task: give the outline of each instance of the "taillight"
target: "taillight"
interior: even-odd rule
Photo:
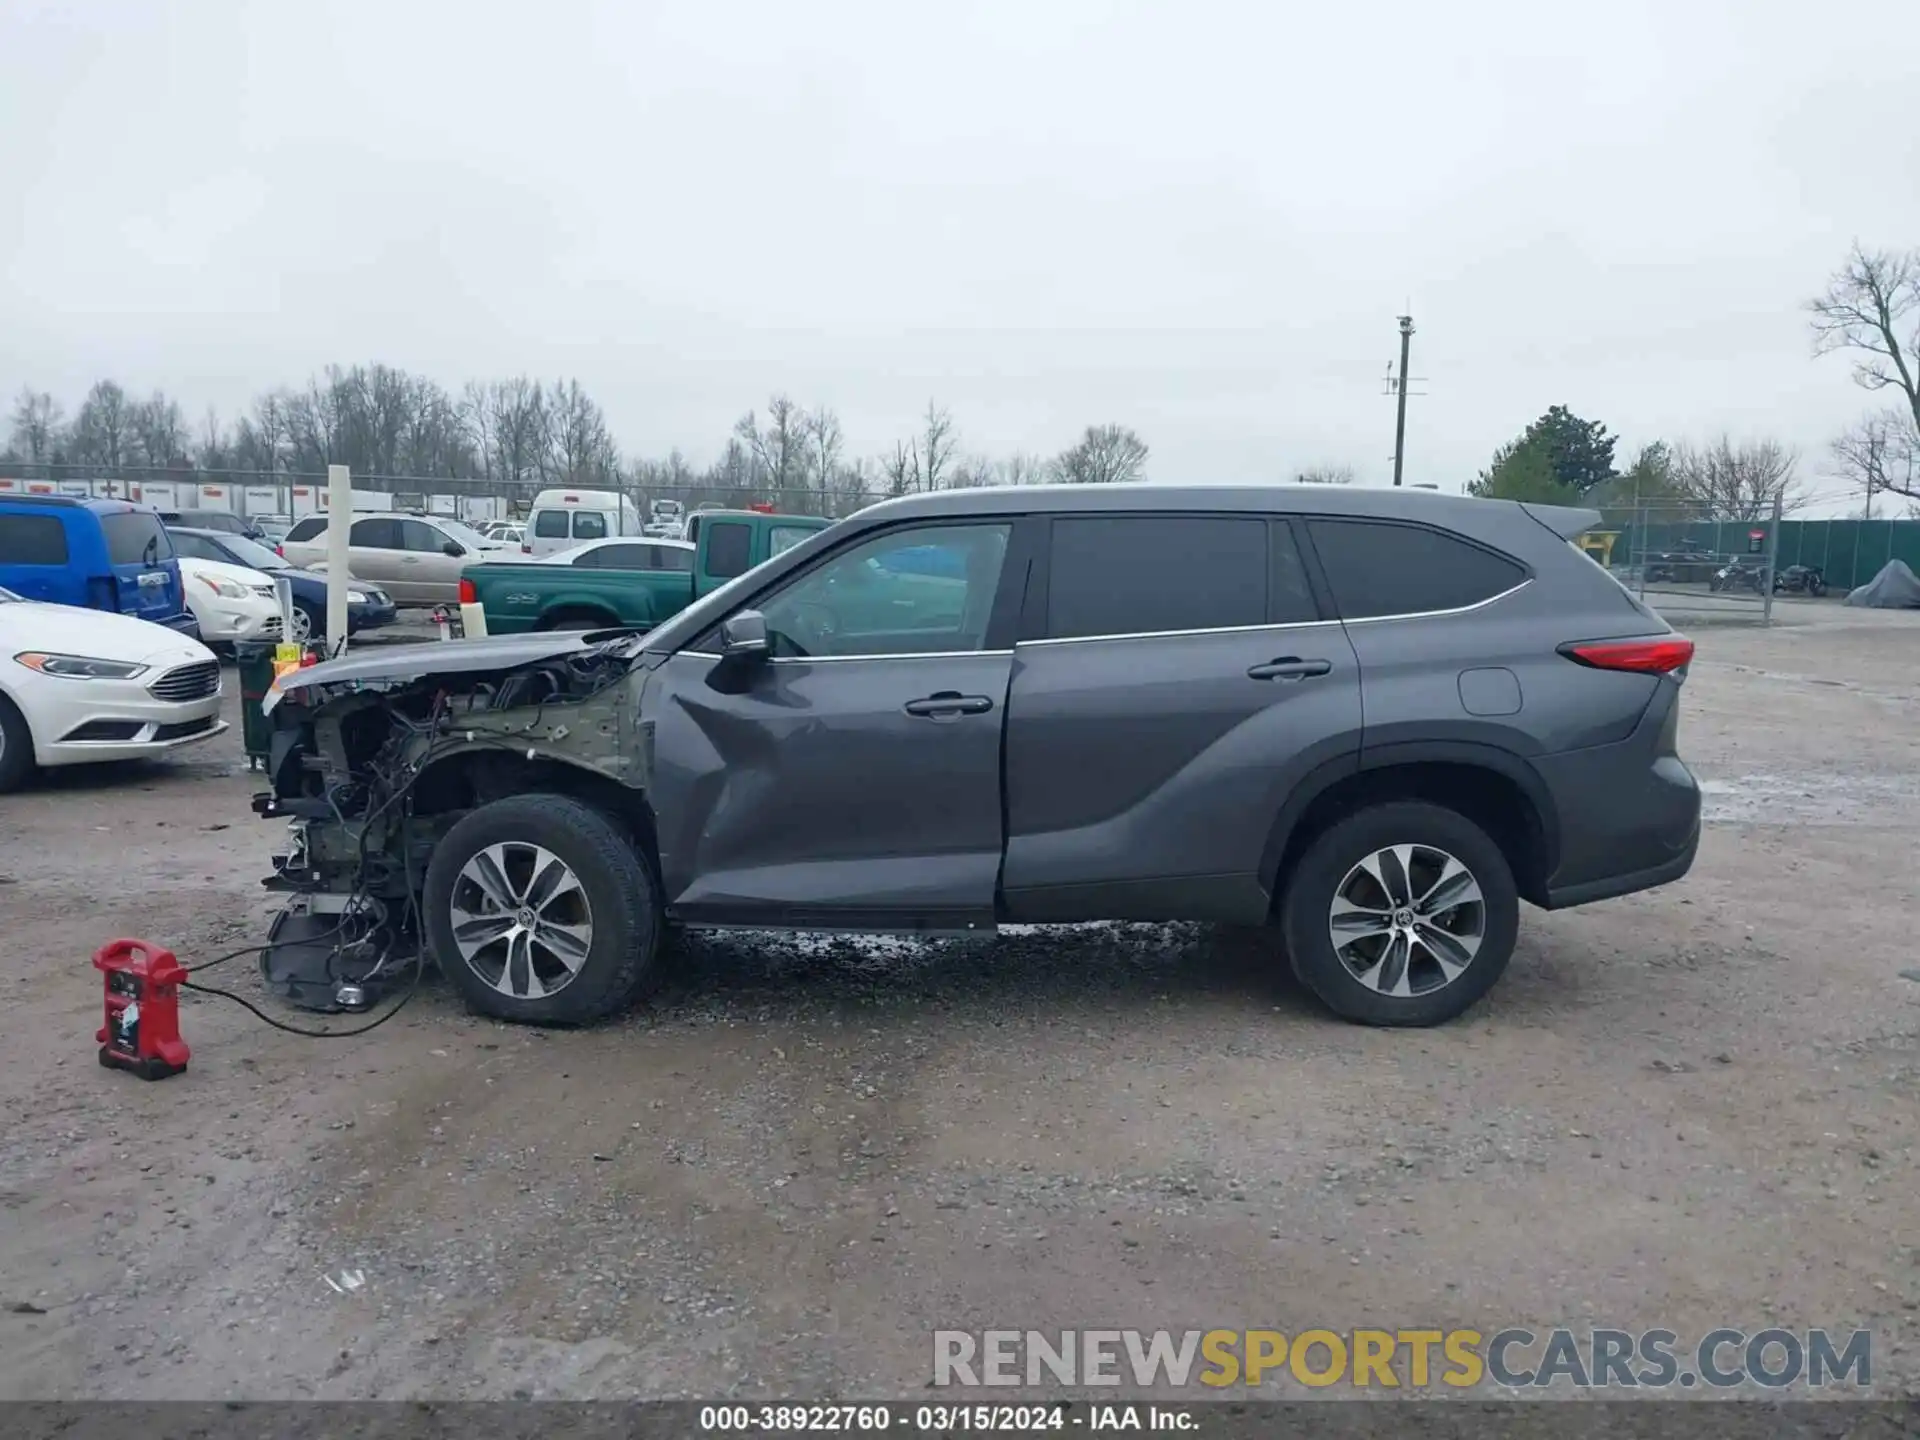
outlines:
[[[1670,674],[1689,665],[1695,653],[1694,643],[1687,638],[1675,636],[1658,640],[1589,642],[1562,646],[1559,652],[1579,663],[1598,669],[1651,674]]]
[[[458,603],[465,605],[478,603],[476,588],[471,580],[463,577],[458,584]]]

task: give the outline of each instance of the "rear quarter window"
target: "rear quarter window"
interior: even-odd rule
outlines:
[[[0,515],[0,565],[32,565],[65,566],[69,561],[69,549],[66,531],[59,518],[51,515]]]
[[[116,566],[150,565],[176,558],[171,541],[157,515],[139,511],[103,514],[100,521],[107,548],[109,563]]]
[[[291,528],[285,538],[290,541],[302,542],[315,538],[325,531],[327,523],[325,517],[308,517],[300,521]]]
[[[1528,571],[1515,561],[1447,532],[1398,522],[1349,520],[1310,520],[1307,527],[1342,619],[1350,620],[1421,614],[1466,608],[1491,599],[1528,579]]]

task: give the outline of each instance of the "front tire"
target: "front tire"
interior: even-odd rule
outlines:
[[[24,784],[34,769],[34,750],[32,736],[21,713],[6,696],[0,696],[0,794],[11,792]]]
[[[1381,1026],[1431,1026],[1461,1015],[1497,982],[1511,958],[1518,932],[1518,894],[1506,857],[1483,829],[1457,812],[1425,802],[1395,802],[1369,807],[1332,826],[1310,842],[1287,882],[1280,918],[1290,960],[1299,980],[1337,1014],[1359,1023]]]
[[[514,796],[478,808],[456,823],[434,849],[423,890],[428,938],[443,971],[474,1011],[501,1019],[536,1024],[579,1025],[605,1019],[631,1006],[658,977],[662,917],[658,889],[629,837],[606,814],[569,796],[537,793]]]

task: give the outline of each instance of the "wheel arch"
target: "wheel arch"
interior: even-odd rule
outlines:
[[[1536,905],[1544,903],[1548,879],[1558,866],[1559,818],[1548,789],[1526,758],[1495,746],[1468,742],[1402,742],[1378,747],[1319,766],[1295,789],[1276,819],[1262,858],[1260,879],[1273,904],[1280,898],[1283,877],[1313,837],[1361,806],[1397,800],[1424,800],[1459,812],[1486,830],[1506,856],[1522,898]]]
[[[614,818],[631,838],[638,854],[659,881],[657,826],[646,792],[623,784],[591,766],[556,756],[507,752],[489,745],[458,748],[425,767],[414,784],[415,814],[430,815],[470,811],[498,800],[531,792],[563,794]]]
[[[589,619],[598,628],[620,628],[622,621],[604,602],[565,599],[554,602],[544,609],[536,621],[534,628],[543,631],[556,629],[562,621],[576,618]]]

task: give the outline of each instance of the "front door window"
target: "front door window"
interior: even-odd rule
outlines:
[[[1007,547],[1010,525],[1002,523],[917,526],[894,531],[854,546],[810,570],[761,605],[775,658],[841,658],[884,655],[975,652],[983,649]]]

